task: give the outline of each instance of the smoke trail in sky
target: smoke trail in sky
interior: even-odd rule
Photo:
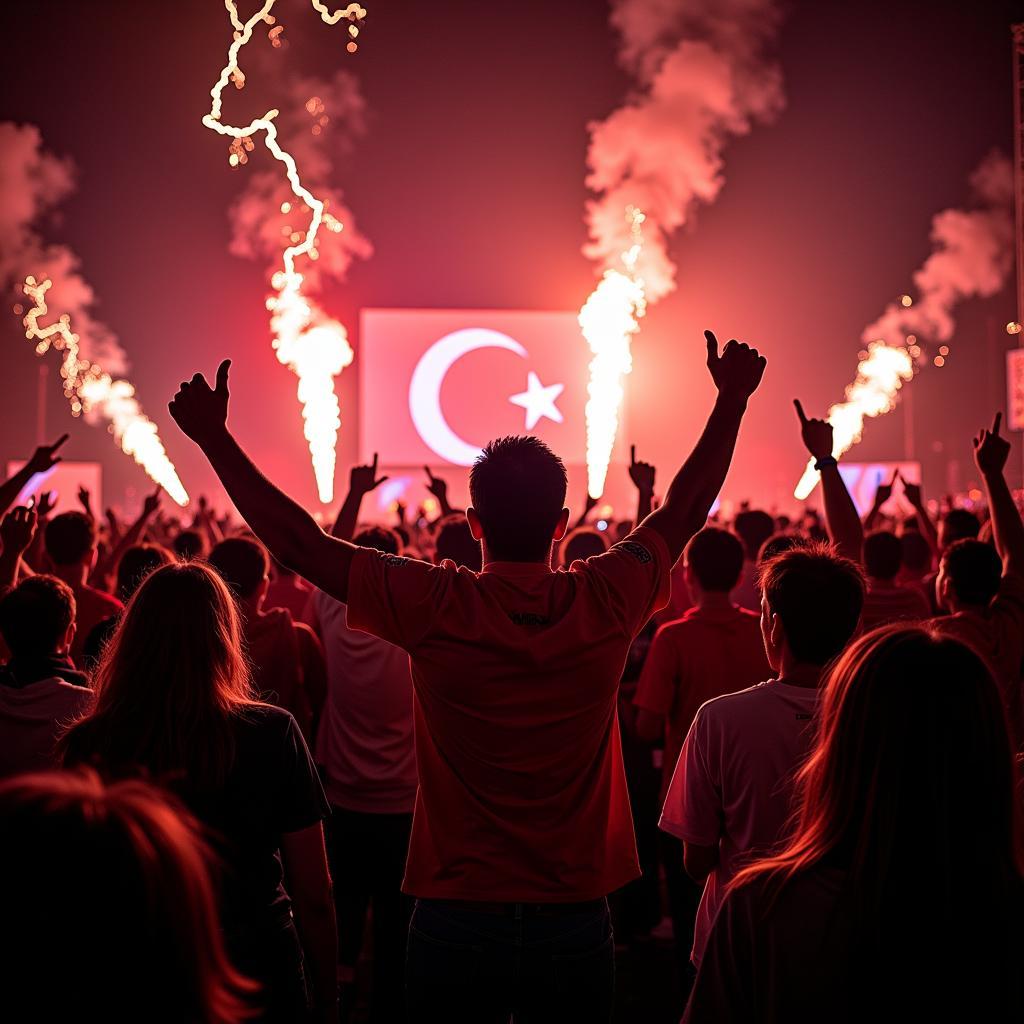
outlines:
[[[636,83],[625,103],[600,122],[591,123],[586,184],[596,195],[585,207],[590,241],[583,251],[601,267],[602,279],[584,305],[581,328],[594,354],[587,408],[589,492],[596,497],[601,493],[616,431],[623,377],[631,368],[630,341],[647,306],[675,289],[675,268],[668,249],[671,234],[690,220],[697,204],[714,202],[724,183],[724,148],[732,138],[748,133],[756,121],[769,121],[784,105],[780,68],[766,55],[779,27],[780,11],[774,0],[612,0],[611,22],[620,35],[619,61]]]
[[[59,203],[75,190],[72,164],[45,151],[37,127],[0,122],[0,287],[30,300],[28,310],[19,302],[14,311],[23,314],[27,337],[34,342],[37,355],[43,356],[52,348],[61,353],[62,388],[73,416],[82,416],[92,425],[104,424],[124,453],[129,455],[182,506],[189,500],[160,440],[156,425],[144,414],[130,382],[116,376],[128,368],[125,353],[111,329],[91,315],[96,296],[81,273],[79,257],[67,246],[45,242],[39,223],[48,216],[55,217]],[[44,323],[50,305],[59,311],[52,322]]]
[[[861,340],[869,347],[858,368],[857,380],[847,389],[845,401],[829,408],[828,419],[834,427],[834,454],[841,455],[861,439],[864,418],[883,415],[895,406],[901,386],[912,378],[925,360],[920,341],[949,342],[955,330],[954,310],[960,301],[973,297],[989,297],[1001,291],[1013,264],[1013,175],[1011,161],[997,150],[985,157],[969,178],[972,204],[970,209],[948,209],[933,216],[930,236],[933,250],[912,278],[918,296],[904,296],[890,303],[879,317],[864,329]],[[802,500],[813,490],[819,475],[809,463],[793,495]]]

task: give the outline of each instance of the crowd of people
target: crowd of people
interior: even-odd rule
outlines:
[[[11,885],[4,1003],[25,1019],[185,1022],[350,1021],[368,958],[371,1021],[528,1024],[611,1021],[617,951],[670,925],[683,1021],[1024,1020],[1024,854],[1018,774],[1024,742],[1024,522],[1003,474],[1010,448],[997,418],[973,440],[986,510],[929,509],[919,486],[893,476],[862,519],[839,473],[830,425],[797,409],[795,432],[821,475],[823,511],[793,519],[744,505],[730,520],[712,511],[766,361],[754,348],[707,333],[707,364],[718,395],[702,435],[659,498],[653,465],[630,458],[638,505],[631,520],[591,527],[592,499],[572,522],[562,461],[536,437],[493,440],[470,470],[470,508],[452,508],[445,480],[426,471],[436,516],[398,506],[392,523],[365,522],[362,501],[383,482],[376,463],[351,468],[348,494],[327,530],[262,475],[227,429],[229,364],[183,384],[169,406],[174,420],[208,457],[243,523],[202,501],[187,522],[166,515],[155,492],[132,523],[97,513],[82,490],[78,510],[53,515],[52,494],[14,508],[30,480],[54,466],[67,436],[39,449],[0,489],[0,864]]]

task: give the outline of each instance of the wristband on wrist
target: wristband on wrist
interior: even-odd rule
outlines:
[[[816,461],[814,465],[815,470],[819,471],[819,472],[825,468],[838,465],[837,460],[834,456],[829,455],[821,458]]]

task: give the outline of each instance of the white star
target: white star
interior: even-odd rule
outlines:
[[[534,371],[528,371],[527,391],[508,397],[511,403],[521,406],[526,410],[525,429],[532,430],[541,417],[546,417],[560,424],[564,418],[554,402],[565,388],[563,384],[543,386]]]

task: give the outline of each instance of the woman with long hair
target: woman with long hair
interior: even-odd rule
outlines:
[[[176,793],[207,828],[225,867],[221,894],[222,918],[228,950],[236,966],[262,985],[260,1005],[266,1020],[295,1020],[305,1011],[304,952],[317,1018],[328,1021],[335,1012],[336,936],[322,825],[328,806],[305,743],[291,714],[253,698],[234,599],[219,576],[201,561],[163,566],[150,574],[134,594],[94,676],[95,704],[90,714],[72,726],[63,739],[64,765],[93,764],[107,777],[142,775]]]
[[[852,645],[832,669],[821,705],[817,744],[801,773],[796,828],[785,848],[740,872],[715,922],[684,1021],[745,1021],[950,1020],[1019,1021],[1024,1019],[1024,865],[1016,768],[999,691],[988,667],[970,647],[921,627],[896,625],[867,634]]]
[[[143,1020],[163,1024],[230,1024],[250,1017],[245,1000],[257,987],[231,968],[221,938],[207,850],[190,815],[152,787],[135,780],[105,786],[94,771],[24,774],[0,784],[0,873],[5,880],[4,1010],[25,1021],[100,1020],[119,1024]]]

